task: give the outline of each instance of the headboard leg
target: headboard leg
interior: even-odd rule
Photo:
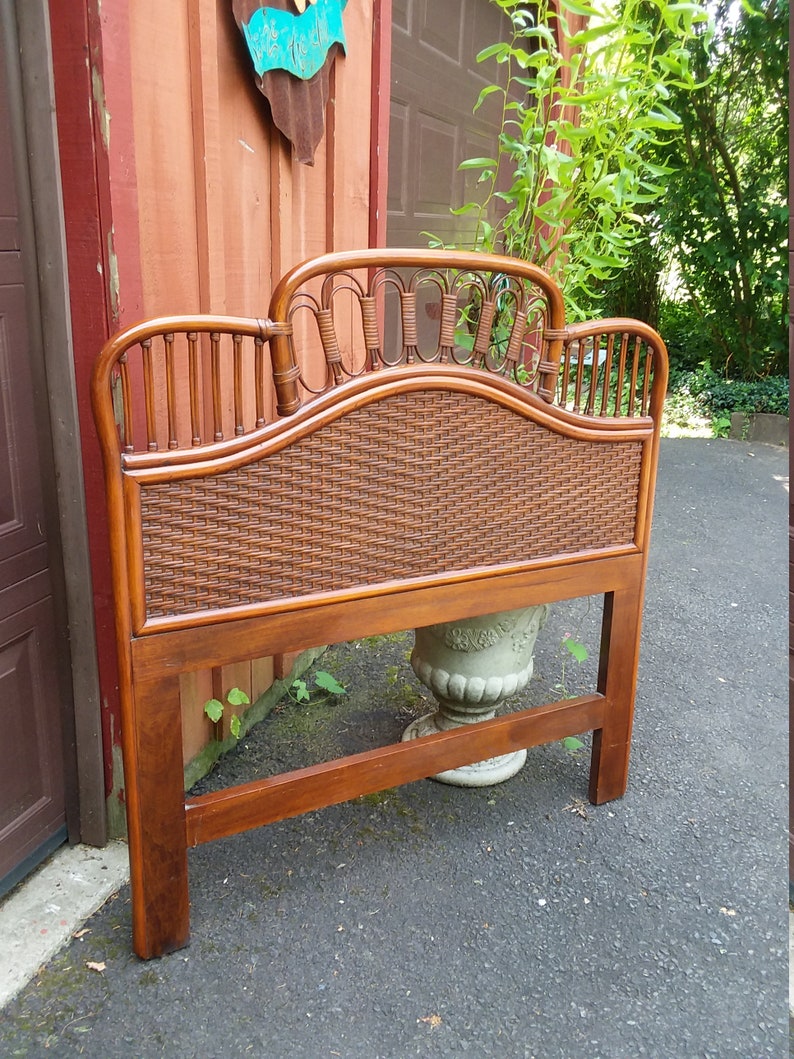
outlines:
[[[642,611],[642,584],[605,594],[598,682],[598,689],[606,698],[606,718],[604,726],[594,732],[588,797],[593,804],[600,804],[620,797],[626,792],[638,666]]]
[[[134,950],[139,957],[146,959],[179,949],[187,944],[189,937],[189,904],[183,774],[182,729],[178,676],[168,675],[145,681],[134,680],[134,693],[130,719],[132,731],[125,734],[125,776],[132,898]]]

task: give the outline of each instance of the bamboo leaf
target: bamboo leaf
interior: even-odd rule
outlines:
[[[473,109],[473,113],[476,113],[480,108],[487,97],[495,93],[503,93],[503,89],[498,85],[492,84],[484,87],[480,93]]]
[[[588,18],[599,16],[599,12],[592,6],[588,4],[579,2],[579,0],[560,0],[560,5],[562,9],[571,13],[581,15]]]
[[[510,45],[504,42],[500,42],[487,47],[479,52],[476,56],[476,61],[479,63],[484,62],[491,57],[495,57],[499,60],[506,58],[510,49]]]
[[[497,166],[497,160],[493,158],[479,157],[464,160],[457,167],[459,171],[464,170],[492,167]]]
[[[590,27],[573,34],[570,38],[570,44],[575,47],[581,47],[614,33],[619,26],[618,22],[612,21]]]

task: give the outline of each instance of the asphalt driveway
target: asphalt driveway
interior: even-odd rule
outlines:
[[[119,891],[1,1014],[0,1055],[116,1058],[260,1056],[275,1059],[534,1056],[538,1059],[596,1059],[784,1056],[787,1048],[787,451],[728,440],[673,439],[663,441],[629,787],[624,799],[596,808],[586,803],[588,752],[555,745],[533,749],[521,773],[498,788],[459,789],[424,781],[201,847],[191,853],[192,943],[181,952],[144,964],[131,953],[129,890]],[[320,663],[349,688],[345,699],[306,709],[289,704],[261,724],[204,784],[220,786],[250,777],[263,768],[284,768],[397,737],[427,696],[406,664],[407,634],[337,646]],[[559,648],[566,633],[593,647],[597,641],[597,600],[555,607],[536,651],[536,678],[520,702],[527,706],[560,682],[571,692],[593,680],[594,658],[578,665]]]

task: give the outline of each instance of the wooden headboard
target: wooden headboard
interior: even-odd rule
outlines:
[[[599,803],[622,795],[626,785],[649,533],[667,363],[660,336],[639,321],[615,320],[566,325],[560,292],[549,276],[529,263],[477,253],[379,250],[322,256],[297,267],[280,280],[264,320],[208,316],[163,318],[138,324],[110,340],[96,363],[91,391],[106,472],[122,707],[122,729],[136,952],[145,958],[181,947],[189,938],[187,847],[512,750],[594,730],[589,798]],[[178,675],[248,658],[594,593],[605,595],[598,687],[590,694],[187,800],[184,795]]]

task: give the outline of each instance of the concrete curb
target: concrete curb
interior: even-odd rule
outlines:
[[[730,417],[731,422],[729,436],[730,440],[743,440],[787,447],[789,443],[789,419],[783,415],[764,413],[753,413],[733,412]]]
[[[14,890],[0,905],[0,936],[3,940],[0,956],[0,1009],[15,996],[36,973],[70,938],[76,929],[129,879],[129,864],[126,844],[116,841],[102,849],[81,845],[60,849],[32,876]]]

